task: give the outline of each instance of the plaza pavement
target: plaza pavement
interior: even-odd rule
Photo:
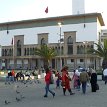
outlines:
[[[53,99],[52,94],[51,96],[50,92],[48,98],[44,98],[43,96],[45,92],[44,88],[45,86],[43,80],[39,80],[41,81],[41,84],[35,83],[37,84],[33,83],[32,84],[30,83],[24,84],[19,82],[9,85],[5,85],[4,82],[0,82],[0,107],[107,107],[107,85],[104,84],[104,81],[98,81],[99,87],[100,85],[100,91],[99,89],[96,93],[92,93],[90,87],[87,87],[87,91],[85,95],[83,95],[81,91],[73,90],[74,93],[75,91],[75,95],[69,95],[68,91],[67,93],[66,91],[66,96],[63,96],[62,92],[62,88],[58,89],[55,88],[55,85],[51,85],[51,88],[54,92],[55,90],[56,95]],[[16,97],[19,98],[21,94],[23,96],[26,98],[22,98],[21,101],[16,101]],[[5,104],[5,100],[11,103],[8,104]],[[16,90],[20,92],[21,93],[16,93]],[[17,87],[18,86],[20,87]]]

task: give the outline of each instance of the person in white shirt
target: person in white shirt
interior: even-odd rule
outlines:
[[[105,84],[107,83],[107,68],[106,69],[105,68],[103,72]]]
[[[80,73],[78,69],[77,69],[75,73],[78,77],[77,84],[78,82],[78,87],[77,88],[79,92],[80,89],[80,84],[81,86],[80,82],[80,79],[79,79],[81,71]]]

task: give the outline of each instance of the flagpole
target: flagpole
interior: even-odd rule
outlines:
[[[15,64],[14,57],[14,36],[12,39],[12,43],[11,43],[13,47],[13,70],[15,68]]]

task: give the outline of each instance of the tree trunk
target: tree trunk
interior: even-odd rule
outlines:
[[[44,69],[46,69],[50,66],[49,65],[48,61],[44,59]]]

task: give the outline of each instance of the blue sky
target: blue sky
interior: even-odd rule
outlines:
[[[39,18],[46,17],[51,17],[65,15],[71,15],[72,13],[72,0],[0,0],[0,23],[5,22],[11,21],[24,20]],[[106,8],[107,0],[85,0],[85,10],[86,8],[85,12],[101,12],[103,16],[104,20],[104,21],[107,27],[107,19],[106,21],[107,13]],[[46,7],[48,6],[49,10],[48,14],[47,14],[44,12]]]

